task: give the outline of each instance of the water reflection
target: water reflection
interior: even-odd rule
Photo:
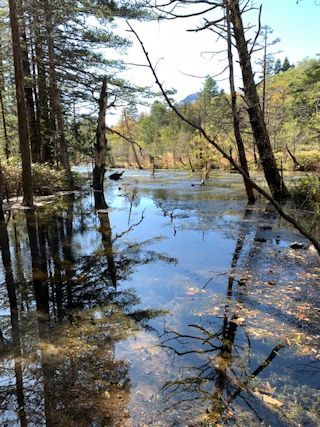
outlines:
[[[235,288],[235,278],[237,266],[248,230],[248,219],[252,213],[251,209],[246,209],[243,218],[244,225],[240,228],[231,265],[223,312],[219,319],[210,320],[206,319],[200,323],[188,325],[188,329],[185,333],[165,328],[160,347],[171,350],[175,358],[183,358],[184,362],[179,361],[178,365],[184,368],[177,369],[179,377],[164,384],[162,388],[163,397],[167,404],[164,410],[172,411],[173,406],[179,413],[189,414],[185,417],[186,422],[193,413],[193,407],[195,403],[202,408],[203,416],[200,421],[215,425],[237,419],[238,414],[232,411],[232,403],[241,396],[241,406],[249,408],[256,417],[258,422],[265,422],[267,418],[274,425],[283,426],[283,420],[265,405],[259,394],[250,388],[250,383],[270,365],[284,345],[280,343],[276,345],[262,363],[255,368],[250,370],[254,356],[251,346],[250,338],[242,327],[245,320],[242,316],[242,309],[243,303],[246,298],[246,286],[242,282]]]
[[[120,235],[127,234],[131,231],[127,230],[113,238],[108,212],[96,205],[100,225],[98,229],[102,243],[91,255],[81,256],[74,251],[72,236],[75,231],[73,226],[75,197],[71,195],[67,201],[67,208],[56,208],[49,216],[25,210],[25,222],[15,223],[14,241],[10,244],[15,248],[17,265],[21,266],[21,258],[26,262],[30,253],[31,273],[26,280],[18,281],[24,275],[20,268],[14,278],[7,224],[1,224],[0,242],[10,316],[10,326],[2,316],[1,343],[1,377],[0,390],[2,411],[0,417],[2,426],[8,423],[45,425],[87,425],[93,423],[100,425],[121,425],[128,416],[126,407],[130,390],[129,366],[127,360],[115,359],[115,343],[137,332],[142,328],[148,328],[148,321],[163,314],[163,310],[139,308],[140,300],[134,288],[120,289],[117,281],[128,280],[136,265],[159,261],[172,263],[176,261],[159,254],[146,251],[143,243],[130,247],[114,248]],[[21,248],[21,239],[26,230],[29,249],[25,244]],[[79,229],[84,232],[86,228],[85,221],[81,221]]]
[[[316,309],[319,296],[316,291],[320,269],[316,259],[310,252],[292,252],[288,244],[298,236],[292,230],[285,228],[268,206],[260,205],[248,208],[238,193],[238,177],[224,175],[213,178],[214,185],[194,188],[186,175],[160,173],[154,178],[142,172],[110,186],[106,193],[78,193],[58,198],[51,204],[36,211],[15,211],[7,225],[1,224],[0,239],[2,262],[0,273],[0,425],[104,426],[109,425],[261,425],[318,425],[316,401],[320,354],[316,326],[320,320]]]

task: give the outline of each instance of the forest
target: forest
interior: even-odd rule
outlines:
[[[300,49],[292,24],[279,27],[278,16],[285,12],[299,22],[301,44],[317,49],[308,31],[320,10],[316,1],[290,1],[285,6],[274,1],[218,0],[76,0],[0,0],[0,425],[17,426],[42,425],[55,426],[318,426],[320,422],[320,347],[319,343],[320,263],[320,59],[317,50]],[[170,76],[167,59],[161,57],[163,51],[173,58],[184,54],[199,75],[178,68],[181,78]],[[161,47],[164,32],[173,43]],[[172,51],[180,39],[181,53]]]

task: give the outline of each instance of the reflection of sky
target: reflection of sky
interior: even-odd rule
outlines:
[[[199,182],[201,176],[165,171],[157,172],[155,179],[147,172],[126,171],[123,179],[117,182],[107,182],[106,197],[113,242],[112,249],[116,263],[128,256],[129,263],[133,261],[132,269],[118,285],[119,290],[134,288],[140,300],[139,309],[155,308],[169,310],[169,313],[152,320],[149,324],[161,333],[165,321],[172,328],[187,333],[191,324],[197,323],[213,329],[220,328],[223,322],[223,310],[217,315],[211,308],[224,306],[231,262],[239,236],[245,240],[237,266],[237,274],[241,275],[241,268],[251,272],[253,285],[260,280],[283,279],[294,282],[296,272],[301,266],[295,265],[294,258],[289,266],[282,261],[290,262],[288,246],[294,240],[304,241],[300,235],[275,216],[267,212],[264,204],[258,204],[247,211],[240,175],[219,172],[213,173],[206,187],[191,186]],[[105,268],[107,264],[101,227],[103,223],[94,208],[94,199],[91,193],[79,193],[74,203],[73,218],[72,253],[76,268],[84,259],[95,256],[94,269]],[[158,342],[156,334],[140,332],[134,338],[115,344],[115,351],[118,359],[130,360],[130,376],[132,387],[131,404],[137,403],[135,391],[142,385],[148,385],[155,394],[157,387],[177,373],[168,354],[162,354],[160,370],[164,375],[156,378],[156,370],[151,366],[146,376],[148,363],[153,359],[147,354],[134,350],[129,346],[144,339],[154,344]],[[270,353],[271,345],[268,340],[251,338],[253,354],[246,369],[251,370]],[[234,300],[251,309],[257,304],[250,294],[250,288],[239,286],[236,278]],[[30,263],[26,234],[21,234],[23,271],[30,279]],[[283,371],[287,366],[287,358],[277,358],[271,371],[284,376]],[[238,327],[237,336],[239,343],[246,345],[245,329]],[[272,314],[272,306],[260,303],[261,310]],[[187,360],[191,367],[198,363],[197,357],[188,356]],[[3,305],[0,314],[3,318],[11,313]],[[1,292],[5,293],[3,274],[0,269]],[[287,368],[285,376],[294,378],[295,371]],[[314,381],[299,377],[299,383]],[[108,292],[108,284],[103,282],[102,288]],[[151,259],[151,263],[144,263],[143,259]],[[25,224],[21,215],[21,227]],[[13,261],[15,251],[11,248]],[[169,257],[177,262],[168,262]],[[136,246],[136,253],[130,258]],[[40,209],[38,215],[43,215]]]

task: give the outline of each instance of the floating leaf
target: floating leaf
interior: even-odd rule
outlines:
[[[280,407],[283,406],[283,403],[269,395],[262,393],[258,391],[254,391],[254,395],[256,396],[264,402],[268,404],[276,407]]]

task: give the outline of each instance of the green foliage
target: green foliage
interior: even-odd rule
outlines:
[[[274,65],[274,74],[278,74],[281,71],[282,67],[281,60],[279,59],[277,59]]]
[[[285,57],[284,61],[282,65],[281,71],[285,72],[286,71],[291,68],[291,65],[289,61],[288,57]]]
[[[197,169],[207,169],[221,166],[220,162],[221,158],[193,127],[184,122],[162,102],[157,101],[153,103],[149,116],[144,114],[139,117],[130,117],[130,129],[127,129],[123,118],[115,128],[122,135],[130,135],[143,149],[144,157],[141,161],[149,168],[153,158],[157,167],[162,168],[170,167],[179,168],[188,168],[193,167]],[[228,98],[211,77],[207,77],[198,100],[189,104],[176,106],[184,116],[194,123],[205,127],[207,132],[218,139],[221,145],[226,146],[234,144],[230,140],[231,122],[225,119],[231,114]],[[124,142],[118,137],[112,136],[112,150],[117,164],[124,166],[135,164],[128,142]]]
[[[268,76],[266,88],[266,122],[272,144],[279,164],[290,170],[294,166],[286,148],[296,157],[303,170],[316,171],[320,166],[318,147],[320,139],[320,109],[318,105],[320,89],[320,61],[315,59],[305,61],[286,71]],[[147,155],[153,156],[158,167],[169,167],[190,168],[192,163],[193,168],[198,169],[211,167],[230,168],[229,163],[221,159],[221,155],[217,154],[210,145],[205,142],[197,130],[179,119],[164,103],[157,101],[152,105],[150,114],[132,117],[130,131],[132,138],[142,146],[146,158],[145,167],[150,167]],[[211,77],[207,77],[197,100],[188,104],[176,106],[186,118],[197,125],[203,126],[208,134],[216,138],[220,145],[229,153],[231,148],[235,159],[237,152],[232,129],[232,118],[229,95],[223,93]],[[238,99],[241,128],[250,168],[255,168],[252,135],[245,106],[239,95]],[[116,162],[122,166],[135,164],[127,142],[112,136],[112,148]],[[128,136],[126,127],[122,120],[116,127],[120,133]],[[262,85],[258,88],[262,97]]]
[[[269,133],[274,149],[277,153],[278,158],[282,158],[283,162],[288,164],[286,147],[288,147],[293,154],[297,156],[297,153],[310,151],[310,155],[302,155],[301,161],[308,170],[315,170],[317,159],[317,155],[314,151],[318,144],[320,136],[320,112],[318,107],[320,88],[320,77],[317,72],[320,61],[315,59],[301,62],[295,68],[291,68],[284,72],[280,72],[271,77],[267,81],[266,114],[266,122]],[[260,92],[262,96],[262,88]],[[310,158],[306,160],[306,156]]]
[[[296,181],[292,189],[292,193],[295,201],[300,205],[300,207],[304,206],[306,208],[312,209],[320,213],[320,176],[316,174],[311,174],[313,175],[308,175]]]
[[[46,161],[55,163],[61,161],[60,144],[57,113],[57,108],[53,108],[53,96],[60,101],[63,115],[63,127],[66,131],[66,138],[71,160],[78,160],[78,149],[83,153],[89,153],[92,147],[92,139],[85,136],[88,119],[81,117],[83,113],[92,116],[95,123],[98,110],[97,100],[102,79],[107,76],[108,82],[108,94],[110,102],[113,106],[122,105],[132,102],[143,90],[119,77],[120,72],[126,69],[121,57],[130,43],[127,39],[117,34],[117,25],[121,19],[145,19],[147,14],[141,3],[124,1],[94,1],[82,0],[74,2],[68,2],[57,0],[31,0],[27,2],[17,2],[21,16],[21,29],[25,25],[27,29],[24,45],[29,62],[30,75],[25,76],[26,83],[33,86],[39,105],[34,106],[35,114],[38,119],[32,129],[37,127],[38,145],[37,150],[33,150],[33,161]],[[5,145],[9,145],[11,155],[18,155],[17,121],[11,41],[11,33],[8,16],[8,2],[0,0],[0,90],[6,124],[6,139],[2,117],[2,109],[0,104],[0,151],[3,152]],[[58,94],[53,95],[52,64],[55,64]],[[50,41],[52,57],[48,54]],[[53,32],[48,31],[49,22]],[[91,124],[94,131],[96,123]]]
[[[64,170],[56,170],[46,164],[32,164],[32,170],[34,189],[34,194],[41,196],[50,195],[60,191],[65,191],[70,189],[68,182],[67,176]],[[19,160],[16,158],[10,158],[8,162],[2,162],[5,193],[6,197],[11,197],[21,195],[22,188],[21,177],[21,166]]]
[[[320,170],[320,152],[316,150],[311,150],[313,151],[301,151],[296,154],[296,157],[300,165],[300,170],[305,171],[315,171]]]

